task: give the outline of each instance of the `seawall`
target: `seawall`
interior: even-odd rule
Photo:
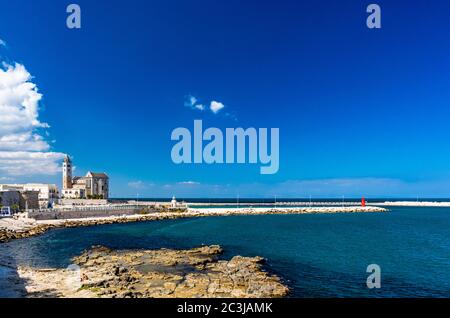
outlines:
[[[63,211],[59,211],[33,212],[28,212],[28,217],[37,220],[46,220],[69,219],[77,219],[86,218],[103,217],[118,216],[129,215],[133,215],[138,213],[139,209],[135,208],[131,208],[116,210],[84,210],[75,208],[69,211],[65,210]]]

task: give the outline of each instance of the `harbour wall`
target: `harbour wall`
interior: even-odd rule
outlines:
[[[71,219],[92,218],[128,215],[138,214],[142,209],[138,207],[110,208],[112,209],[97,209],[77,208],[75,207],[71,209],[65,209],[39,210],[26,212],[28,213],[28,217],[37,220],[46,220],[67,219]],[[146,213],[151,213],[151,210],[146,210]]]
[[[91,206],[96,205],[100,206],[101,205],[106,205],[108,204],[108,200],[104,199],[61,199],[60,202],[62,206],[84,206],[89,205]]]

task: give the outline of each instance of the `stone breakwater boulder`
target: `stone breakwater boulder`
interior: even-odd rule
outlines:
[[[54,227],[55,226],[49,225],[37,225],[32,228],[18,231],[14,230],[4,229],[0,229],[0,243],[5,243],[15,239],[20,239],[29,237],[41,234]]]
[[[170,219],[174,219],[188,216],[184,213],[163,213],[165,214],[151,215],[141,215],[134,217],[118,217],[78,220],[61,220],[61,222],[51,223],[42,223],[40,224],[31,219],[27,222],[16,220],[10,219],[8,227],[2,227],[0,223],[0,243],[4,243],[16,239],[26,238],[42,234],[51,229],[56,228],[64,228],[83,227],[101,225],[127,223]]]
[[[94,247],[73,260],[80,268],[80,274],[82,286],[79,290],[88,290],[99,297],[162,298],[206,298],[223,297],[227,298],[240,297],[247,298],[282,297],[288,294],[288,288],[282,284],[278,277],[267,273],[262,268],[265,259],[258,257],[248,257],[236,256],[229,260],[218,259],[223,250],[218,246],[214,245],[186,250],[178,250],[164,249],[158,250],[114,251],[104,247]]]

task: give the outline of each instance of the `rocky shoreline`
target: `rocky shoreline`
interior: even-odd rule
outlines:
[[[222,250],[218,245],[187,250],[171,250],[167,249],[139,251],[113,251],[104,247],[95,247],[73,260],[72,268],[64,269],[41,269],[18,266],[9,268],[20,278],[11,278],[25,283],[26,290],[22,295],[26,297],[236,297],[285,297],[289,290],[278,277],[265,272],[262,266],[264,259],[257,257],[246,257],[236,256],[229,260],[220,260]],[[388,212],[385,208],[371,207],[311,207],[309,208],[251,208],[229,209],[225,208],[203,209],[190,209],[184,212],[161,212],[149,214],[65,220],[36,221],[31,219],[0,219],[0,243],[7,242],[11,240],[25,238],[41,234],[51,229],[91,226],[111,224],[198,217],[240,215],[296,214],[331,213],[367,213]]]
[[[58,228],[66,228],[126,223],[151,221],[184,218],[201,217],[243,215],[306,214],[337,213],[374,213],[387,212],[387,209],[373,206],[367,207],[315,207],[293,208],[238,208],[234,209],[224,208],[200,209],[190,209],[184,212],[161,212],[139,215],[119,216],[77,219],[70,220],[64,219],[41,221],[36,221],[28,219],[21,219],[17,220],[11,219],[0,219],[0,243],[4,243],[16,239],[26,238],[42,234],[51,229]]]
[[[173,250],[169,249],[151,250],[136,250],[114,251],[104,247],[94,247],[72,260],[74,264],[65,269],[44,269],[22,268],[18,269],[19,276],[27,282],[26,288],[28,297],[58,297],[81,298],[85,297],[116,298],[264,298],[284,297],[288,294],[289,290],[280,280],[277,276],[268,274],[262,267],[265,260],[260,257],[248,257],[236,256],[229,260],[223,260],[219,258],[223,251],[219,246],[214,245],[185,250]]]

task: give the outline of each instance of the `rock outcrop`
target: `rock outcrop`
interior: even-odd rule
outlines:
[[[73,260],[80,268],[82,289],[88,290],[100,297],[163,298],[183,298],[241,297],[248,298],[282,297],[288,294],[288,288],[281,283],[279,278],[262,270],[263,258],[235,256],[230,261],[218,259],[223,250],[218,246],[206,246],[189,250],[172,250],[168,249],[137,251],[113,251],[104,247],[95,247]]]
[[[26,238],[42,234],[49,230],[50,229],[56,227],[52,225],[42,224],[44,225],[36,225],[31,228],[18,231],[5,229],[0,229],[0,243],[3,243],[8,242],[15,239],[19,239]]]
[[[134,250],[116,251],[103,247],[94,247],[73,259],[73,264],[66,269],[18,267],[18,273],[21,280],[26,281],[27,297],[74,298],[214,298],[220,297],[231,298],[270,298],[287,296],[289,290],[280,280],[277,276],[272,275],[263,270],[264,259],[260,257],[248,257],[236,256],[229,260],[220,259],[223,250],[218,246],[213,245],[186,250],[161,249],[157,250]]]

